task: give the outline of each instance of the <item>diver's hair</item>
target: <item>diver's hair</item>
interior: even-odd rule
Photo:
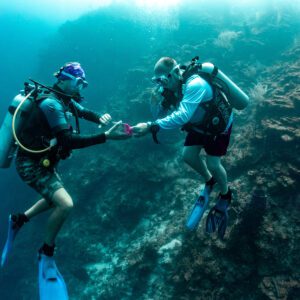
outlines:
[[[170,72],[177,64],[177,63],[173,58],[169,57],[163,57],[159,59],[155,65],[154,69],[155,73],[161,73]]]

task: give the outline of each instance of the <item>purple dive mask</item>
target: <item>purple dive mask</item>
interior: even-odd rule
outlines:
[[[85,73],[83,69],[80,64],[81,63],[76,62],[66,63],[63,67],[61,67],[59,71],[54,74],[55,77],[60,80],[74,80],[76,86],[81,85],[82,85],[82,89],[88,86],[88,82],[85,79]]]

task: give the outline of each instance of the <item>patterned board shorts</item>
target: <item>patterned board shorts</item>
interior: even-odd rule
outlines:
[[[60,177],[57,173],[54,166],[46,168],[47,167],[42,166],[39,160],[34,159],[30,157],[22,156],[17,156],[16,161],[16,168],[18,173],[22,180],[26,183],[42,196],[52,207],[53,204],[52,199],[55,192],[59,189],[64,187]]]

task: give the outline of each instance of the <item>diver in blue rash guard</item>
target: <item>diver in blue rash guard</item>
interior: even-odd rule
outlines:
[[[63,184],[59,176],[56,171],[56,166],[60,160],[69,157],[73,149],[78,149],[103,143],[110,139],[115,140],[127,139],[131,136],[126,134],[120,121],[114,125],[104,133],[85,135],[79,134],[79,126],[77,126],[77,132],[75,134],[69,120],[72,115],[76,116],[76,123],[78,124],[78,118],[82,118],[100,125],[108,125],[111,121],[111,116],[108,114],[101,114],[85,108],[78,103],[81,99],[80,94],[81,89],[87,86],[84,71],[79,63],[75,62],[65,64],[54,76],[58,79],[46,97],[38,99],[38,109],[33,123],[28,122],[24,128],[19,134],[19,138],[23,141],[32,149],[45,147],[45,143],[51,140],[56,139],[56,144],[47,153],[31,153],[20,147],[17,154],[16,163],[17,171],[23,181],[38,192],[43,198],[23,213],[10,215],[9,220],[9,232],[7,241],[3,251],[1,265],[3,266],[11,249],[13,240],[21,227],[33,217],[47,210],[53,209],[48,221],[45,238],[43,246],[40,248],[39,253],[49,257],[53,256],[55,245],[55,239],[62,226],[73,207],[73,202],[71,197],[65,189]]]
[[[156,112],[160,118],[154,122],[140,123],[132,128],[135,136],[142,136],[151,132],[155,140],[156,133],[160,130],[168,130],[178,128],[188,131],[184,145],[183,154],[184,161],[202,176],[205,180],[206,184],[195,204],[193,212],[187,225],[190,229],[194,229],[198,224],[207,206],[208,197],[213,188],[214,184],[218,183],[221,191],[218,197],[216,206],[212,209],[208,216],[206,230],[210,233],[218,230],[219,235],[223,237],[225,233],[227,216],[227,210],[231,200],[232,194],[227,182],[227,173],[221,162],[221,157],[226,154],[229,143],[233,119],[233,114],[230,108],[223,105],[226,117],[220,123],[221,127],[216,131],[212,126],[208,127],[208,123],[214,120],[214,114],[218,110],[208,110],[212,105],[214,98],[214,93],[211,85],[203,78],[197,74],[184,77],[184,72],[174,59],[169,57],[162,57],[156,64],[154,68],[154,75],[153,80],[163,91],[162,95],[164,99],[160,104]],[[202,160],[199,155],[203,148],[206,153],[206,161]],[[172,105],[175,109],[172,113],[164,117]]]

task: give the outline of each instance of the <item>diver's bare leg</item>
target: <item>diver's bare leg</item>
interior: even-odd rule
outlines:
[[[206,182],[210,180],[212,176],[206,164],[205,160],[200,157],[201,148],[203,147],[199,146],[185,146],[183,150],[183,158],[185,162],[203,177]]]
[[[41,213],[46,211],[51,208],[52,208],[44,198],[43,198],[38,201],[31,207],[27,210],[25,211],[25,215],[26,215],[28,219],[30,219]]]
[[[221,194],[225,194],[228,192],[228,188],[227,173],[225,169],[221,163],[221,157],[207,155],[207,166],[209,170],[212,174],[215,179],[219,185],[220,187]]]
[[[61,188],[55,192],[52,199],[54,206],[53,212],[51,214],[48,220],[46,231],[45,241],[44,241],[47,245],[52,246],[54,245],[55,239],[63,224],[71,211],[73,207],[73,202],[71,197],[64,188]]]

